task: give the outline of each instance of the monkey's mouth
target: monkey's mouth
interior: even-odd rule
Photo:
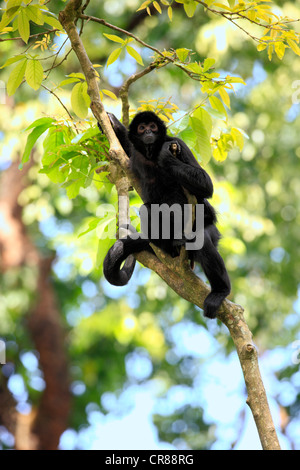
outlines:
[[[144,142],[147,144],[151,144],[155,142],[156,136],[152,134],[147,134],[149,135],[145,135],[144,138]]]

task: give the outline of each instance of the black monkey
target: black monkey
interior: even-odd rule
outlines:
[[[186,144],[180,139],[167,136],[165,124],[155,113],[148,111],[136,114],[129,127],[129,131],[118,120],[114,115],[109,113],[109,117],[115,132],[122,146],[130,159],[130,168],[139,180],[144,207],[150,209],[152,204],[183,205],[188,203],[187,192],[195,196],[198,204],[204,204],[204,243],[202,248],[195,251],[189,250],[188,254],[189,258],[201,264],[203,270],[211,285],[211,291],[204,301],[204,313],[206,317],[215,318],[221,303],[230,292],[230,282],[224,262],[217,249],[220,234],[215,225],[217,221],[215,210],[207,200],[213,193],[213,185],[209,176],[199,164]],[[149,244],[151,242],[162,249],[173,257],[179,254],[180,244],[184,244],[186,240],[174,240],[171,235],[170,239],[132,238],[128,237],[117,240],[108,252],[104,261],[104,275],[109,282],[114,285],[123,285],[127,284],[133,272],[135,263],[134,257],[129,255],[146,250],[152,250]],[[175,159],[173,143],[177,149]],[[125,265],[120,268],[125,259]],[[143,233],[143,221],[141,227]]]

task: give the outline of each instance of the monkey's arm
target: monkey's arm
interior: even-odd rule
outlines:
[[[170,172],[181,184],[184,187],[192,194],[201,199],[212,197],[213,191],[213,185],[211,179],[205,170],[199,165],[191,151],[185,143],[178,138],[174,138],[164,144],[159,156],[159,164]]]
[[[115,115],[111,113],[107,113],[108,116],[115,133],[121,145],[129,158],[131,157],[132,153],[132,145],[128,137],[128,132],[125,126],[117,119]],[[98,122],[98,126],[101,132],[103,132],[103,131],[100,124]]]

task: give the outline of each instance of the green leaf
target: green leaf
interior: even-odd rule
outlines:
[[[19,10],[22,3],[22,0],[10,0],[7,2],[6,11],[7,17],[11,20],[12,18],[18,11]]]
[[[52,119],[51,122],[49,121],[46,123],[34,128],[32,132],[28,136],[24,152],[21,160],[22,164],[26,163],[29,160],[31,151],[38,138],[51,126],[52,122]]]
[[[87,94],[87,86],[86,82],[80,82],[75,85],[72,90],[71,97],[71,102],[73,110],[79,118],[84,119],[86,118],[88,114],[88,110],[89,106],[87,101],[89,98]]]
[[[54,121],[54,119],[50,117],[43,117],[45,118],[40,118],[36,120],[29,126],[25,129],[27,131],[33,128],[35,128],[41,126],[45,124],[49,124],[49,128]]]
[[[99,130],[97,126],[89,128],[87,131],[83,132],[85,133],[78,134],[72,139],[71,143],[74,144],[81,143],[94,137],[99,134]]]
[[[137,11],[139,11],[147,8],[152,2],[152,0],[145,0],[147,1],[143,2],[143,4],[139,7]]]
[[[129,54],[141,65],[144,65],[143,62],[142,58],[138,52],[133,48],[130,46],[126,46],[126,49]]]
[[[64,135],[63,131],[59,128],[55,127],[52,127],[49,131],[43,143],[44,153],[44,155],[42,159],[42,164],[45,165],[49,165],[53,160],[53,154],[56,154],[57,149],[59,149],[65,144]]]
[[[190,17],[190,18],[194,16],[195,11],[197,7],[197,3],[194,1],[189,1],[185,3],[184,4],[184,9],[188,17]]]
[[[12,71],[9,77],[7,84],[7,92],[9,96],[13,95],[22,82],[23,79],[25,74],[27,59],[25,59],[16,66]]]
[[[114,42],[120,43],[123,44],[126,42],[123,39],[115,35],[111,35],[109,34],[103,33],[104,36],[110,40]]]
[[[29,19],[26,12],[26,8],[22,8],[20,11],[18,18],[18,27],[20,35],[24,42],[27,43],[29,38],[30,32],[30,30]]]
[[[38,5],[28,5],[26,8],[26,12],[29,20],[30,20],[39,25],[43,25],[45,21],[45,17],[46,18],[42,11],[40,6]]]
[[[186,69],[194,73],[198,74],[202,74],[203,72],[203,68],[196,62],[194,63],[192,63],[187,66],[185,66]]]
[[[233,138],[235,143],[238,147],[241,152],[244,146],[244,137],[242,133],[236,128],[232,128],[231,130],[231,134]]]
[[[217,110],[222,115],[227,119],[227,112],[223,104],[220,99],[215,96],[211,96],[210,98],[209,96],[209,101],[213,109]]]
[[[115,236],[116,230],[116,214],[111,215],[109,212],[98,224],[97,227],[97,237],[102,240],[106,239],[107,238],[112,238]]]
[[[22,0],[8,0],[6,7],[7,12],[8,11],[12,8],[21,6],[22,2]]]
[[[191,148],[195,147],[197,142],[197,137],[193,129],[189,128],[188,128],[184,130],[177,136],[180,138]]]
[[[69,78],[64,80],[56,87],[59,88],[57,87],[62,87],[68,84],[75,83],[76,81],[76,83],[80,81],[80,79],[78,78]]]
[[[300,49],[298,45],[292,40],[288,39],[287,42],[288,44],[295,54],[300,55]]]
[[[12,19],[7,13],[8,12],[4,12],[4,13],[1,19],[0,24],[0,32],[10,23]]]
[[[27,63],[25,75],[26,81],[30,87],[34,89],[34,90],[38,90],[40,87],[43,80],[43,68],[39,60],[35,59],[31,60],[28,60]]]
[[[153,4],[156,10],[161,14],[162,12],[162,10],[158,2],[156,1],[154,1]]]
[[[122,51],[122,48],[117,48],[112,52],[108,58],[107,63],[107,67],[116,61],[120,55]]]
[[[183,48],[178,48],[180,49],[176,49],[176,53],[178,57],[181,62],[185,62],[186,58],[187,58],[190,51],[189,49]]]
[[[203,64],[203,72],[205,72],[215,64],[215,59],[211,58],[206,58]]]
[[[102,92],[106,95],[110,97],[111,99],[116,100],[117,100],[117,96],[111,91],[110,90],[102,89]]]
[[[4,65],[0,67],[0,69],[4,68],[8,66],[25,58],[26,56],[23,54],[21,55],[9,58],[5,63]]]
[[[223,147],[218,145],[213,151],[213,156],[215,160],[219,162],[224,162],[222,161],[226,160],[228,152],[227,151],[223,149]]]
[[[207,130],[205,124],[198,119],[191,117],[190,120],[192,129],[194,130],[197,136],[197,149],[199,152],[201,158],[201,162],[206,163],[210,160],[211,156],[211,154],[210,135],[208,135]]]
[[[68,77],[73,78],[82,79],[80,80],[85,80],[85,75],[83,73],[79,72],[80,73],[72,73],[68,75]]]
[[[226,82],[231,83],[240,83],[246,85],[245,81],[240,77],[228,76],[230,75],[226,76]]]
[[[220,112],[215,109],[209,107],[205,107],[205,110],[215,119],[217,119],[226,120],[226,116],[224,116],[224,114]]]
[[[62,186],[66,188],[66,192],[69,199],[73,199],[77,197],[79,193],[81,187],[83,187],[84,176],[81,176],[77,178],[78,179],[68,181]]]
[[[224,103],[230,110],[230,98],[226,90],[222,87],[223,88],[219,88],[219,90],[218,90],[223,102],[224,102]]]
[[[39,173],[44,174],[46,174],[51,181],[56,184],[65,182],[66,176],[66,171],[68,170],[68,166],[67,165],[63,166],[63,160],[59,158],[55,158],[57,159],[53,159],[53,165],[48,167],[42,168],[39,172]]]
[[[201,121],[205,127],[206,129],[207,134],[210,140],[210,138],[212,130],[212,119],[208,112],[204,109],[202,107],[198,107],[194,112],[193,111],[192,118],[195,118]]]
[[[64,31],[63,27],[59,21],[54,17],[48,15],[44,15],[44,21],[55,29],[57,29],[63,31]]]
[[[172,132],[172,134],[176,134],[175,135],[183,131],[188,127],[189,123],[189,116],[183,113],[184,112],[179,112],[174,115],[175,122],[170,124],[170,126],[169,126]],[[178,115],[179,117],[179,118],[177,117]]]
[[[99,218],[96,218],[94,217],[90,219],[89,218],[88,227],[78,234],[78,238],[79,238],[84,235],[90,232],[96,228],[99,222]]]

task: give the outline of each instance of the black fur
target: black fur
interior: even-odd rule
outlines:
[[[223,259],[218,252],[217,247],[220,236],[219,232],[215,225],[217,220],[215,210],[207,200],[213,193],[213,186],[210,177],[201,167],[186,144],[180,139],[167,136],[165,124],[158,116],[151,112],[143,112],[137,114],[132,121],[128,131],[117,119],[113,114],[108,114],[115,132],[120,142],[130,159],[130,167],[140,182],[144,205],[147,209],[153,204],[161,204],[165,203],[170,206],[176,203],[182,206],[188,203],[187,192],[195,196],[199,205],[204,203],[204,220],[205,224],[204,237],[204,245],[199,251],[188,251],[190,259],[200,263],[205,274],[211,284],[211,291],[204,303],[204,313],[206,317],[215,318],[221,303],[230,292],[230,283]],[[114,285],[123,285],[127,284],[133,272],[135,263],[134,258],[129,255],[145,250],[152,250],[149,244],[151,242],[162,249],[173,257],[179,254],[180,245],[184,244],[184,239],[175,241],[172,237],[168,240],[164,239],[145,239],[139,238],[135,240],[128,238],[118,240],[109,251],[104,261],[104,275],[109,282]],[[146,130],[153,136],[148,138],[154,143],[147,144],[144,135],[139,133],[138,126],[142,124],[156,123],[157,131],[151,134],[152,130]],[[177,144],[176,159],[171,150],[171,144]],[[121,265],[124,260],[127,260],[122,269]],[[150,219],[150,210],[147,215]]]

